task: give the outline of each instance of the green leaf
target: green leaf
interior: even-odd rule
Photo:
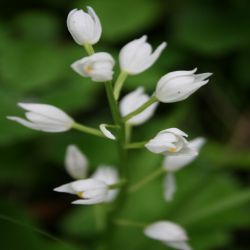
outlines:
[[[7,50],[3,53],[0,68],[1,66],[1,72],[4,84],[9,87],[20,93],[29,91],[34,90],[38,90],[38,88],[42,88],[45,86],[51,85],[60,79],[62,75],[63,70],[65,63],[61,58],[61,52],[56,47],[42,44],[42,45],[30,43],[26,42],[13,43],[13,47],[9,50]]]
[[[173,21],[173,27],[175,40],[183,46],[190,48],[195,51],[209,55],[219,55],[227,53],[229,51],[236,50],[242,46],[246,45],[249,41],[249,31],[247,23],[249,22],[249,16],[246,10],[237,10],[233,8],[229,9],[221,8],[216,8],[210,4],[202,4],[199,2],[194,2],[187,5],[183,5],[179,10],[175,12]]]
[[[54,13],[52,14],[47,12],[37,11],[25,11],[27,12],[23,12],[15,18],[14,22],[15,28],[22,38],[26,39],[30,42],[39,43],[46,43],[50,42],[54,43],[59,37],[61,29],[62,24],[59,21],[59,20]]]

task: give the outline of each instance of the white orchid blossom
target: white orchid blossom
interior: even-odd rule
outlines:
[[[54,191],[59,192],[69,193],[72,194],[77,195],[80,199],[73,201],[72,204],[88,205],[102,203],[106,201],[107,200],[108,192],[108,186],[105,182],[95,179],[90,178],[88,179],[83,180],[79,180],[66,184],[65,184],[54,189]]]
[[[91,44],[91,45],[95,44],[99,41],[102,31],[102,29],[100,21],[94,10],[90,7],[87,7],[88,13],[87,13],[82,10],[74,9],[68,14],[67,21],[67,25],[68,29],[76,43],[80,45]]]
[[[155,137],[148,142],[145,146],[148,150],[152,152],[157,154],[172,155],[195,155],[198,153],[192,148],[191,148],[188,142],[184,137],[187,137],[187,134],[180,130],[176,128],[170,128],[159,132]]]
[[[171,201],[176,190],[176,184],[175,180],[174,173],[175,172],[186,166],[196,159],[197,155],[199,154],[193,155],[176,155],[178,156],[173,155],[169,155],[165,157],[163,163],[163,167],[167,172],[167,174],[164,181],[164,196],[166,201]],[[195,150],[197,152],[199,152],[201,148],[204,144],[205,143],[205,139],[201,137],[199,137],[189,142],[189,146]]]
[[[138,87],[137,89],[123,97],[120,103],[120,111],[122,116],[124,117],[137,109],[150,99],[150,97],[144,92],[144,88],[142,87]],[[139,114],[126,121],[130,124],[135,126],[138,125],[142,124],[152,117],[157,107],[157,103],[153,103],[152,105],[147,108]]]
[[[65,166],[66,170],[70,176],[74,179],[82,179],[86,178],[87,173],[88,169],[88,160],[84,153],[80,151],[78,147],[75,145],[69,145],[67,148],[65,158]]]
[[[109,54],[105,52],[99,52],[101,53],[96,53],[90,56],[82,58],[83,59],[78,60],[72,64],[71,63],[71,68],[80,75],[84,77],[90,77],[93,81],[98,82],[103,82],[107,81],[112,80],[113,72],[113,67],[115,63],[113,57]]]
[[[146,42],[147,38],[145,35],[140,38],[132,41],[125,45],[121,50],[119,56],[120,66],[122,71],[132,75],[138,74],[144,71],[153,65],[160,55],[166,46],[166,43],[164,42],[160,45],[157,48],[154,52],[152,52],[152,48],[150,44]]]
[[[194,70],[188,71],[176,71],[169,73],[165,75],[158,81],[156,89],[155,95],[159,101],[165,103],[169,103],[181,101],[186,99],[198,89],[202,86],[208,83],[208,82],[207,78],[212,75],[211,73],[195,74],[193,74],[197,71],[196,67]]]
[[[71,129],[74,123],[74,120],[63,111],[60,109],[51,105],[44,104],[28,103],[19,103],[18,105],[22,108],[27,111],[25,114],[27,120],[19,117],[11,116],[6,117],[11,120],[15,121],[28,128],[41,131],[48,132],[64,132]]]
[[[116,184],[119,180],[118,173],[117,169],[111,166],[101,165],[100,165],[94,173],[91,178],[101,181],[102,181],[108,185],[111,185]],[[118,189],[110,189],[108,192],[105,202],[111,202],[115,199],[118,194]]]
[[[191,247],[187,244],[188,239],[187,235],[184,229],[179,225],[169,221],[160,221],[151,224],[145,228],[144,233],[147,237],[160,241],[167,246],[180,250],[191,250]]]

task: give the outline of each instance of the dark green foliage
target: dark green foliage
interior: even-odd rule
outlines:
[[[97,50],[112,52],[117,56],[121,46],[127,42],[148,33],[150,42],[155,46],[163,40],[168,41],[168,46],[159,60],[153,67],[140,75],[129,77],[124,90],[124,94],[140,85],[144,85],[148,92],[152,92],[159,78],[168,71],[197,68],[202,72],[215,72],[210,83],[187,100],[176,104],[160,105],[155,118],[139,128],[134,129],[134,140],[150,139],[157,131],[169,127],[178,127],[189,133],[190,137],[203,136],[207,138],[207,143],[197,161],[176,174],[178,189],[174,200],[171,204],[164,202],[162,195],[162,178],[158,179],[150,185],[128,197],[127,202],[119,214],[120,218],[144,222],[165,219],[176,221],[186,227],[189,233],[191,245],[197,250],[225,249],[230,250],[245,250],[250,248],[244,236],[249,234],[250,221],[249,212],[250,195],[249,182],[250,159],[249,150],[249,106],[250,6],[249,1],[198,1],[130,0],[42,1],[22,1],[22,7],[19,1],[5,2],[1,9],[0,32],[0,143],[1,164],[0,171],[1,192],[0,217],[1,239],[0,248],[6,250],[20,249],[73,250],[77,245],[82,249],[94,249],[93,241],[98,242],[98,232],[95,222],[95,207],[82,207],[70,206],[70,197],[53,193],[52,188],[70,180],[65,172],[63,164],[65,149],[68,144],[75,143],[85,152],[91,163],[91,172],[101,163],[116,165],[117,159],[116,149],[113,142],[80,134],[74,131],[62,134],[47,134],[29,130],[5,119],[6,115],[23,115],[16,105],[20,101],[44,102],[58,106],[73,116],[76,120],[95,127],[102,122],[111,122],[103,85],[94,83],[75,74],[68,66],[75,60],[85,55],[84,49],[75,44],[68,33],[65,23],[67,12],[72,8],[92,5],[100,17],[103,25],[103,34],[101,42],[96,46]],[[116,227],[109,249],[120,250],[126,249],[161,250],[167,247],[145,237],[140,229],[124,227]],[[129,170],[132,184],[160,165],[161,158],[143,150],[130,153]],[[53,240],[37,231],[37,227],[70,242],[69,246]],[[8,219],[13,218],[16,222]]]

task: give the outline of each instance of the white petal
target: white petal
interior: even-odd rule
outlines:
[[[187,236],[185,231],[181,226],[169,221],[160,221],[149,225],[149,226],[146,227],[144,231],[145,235],[153,239],[162,241],[166,242],[185,241],[187,240]]]
[[[168,132],[173,133],[179,136],[189,137],[188,136],[185,132],[184,132],[177,128],[168,128],[170,129],[166,129],[160,132],[161,133],[163,133]]]
[[[166,156],[163,162],[163,165],[166,170],[172,171],[176,171],[186,166],[192,162],[194,160],[195,160],[198,155],[199,154],[195,154],[191,155],[176,155],[178,156],[172,155]],[[201,137],[199,137],[189,142],[189,147],[193,148],[195,151],[199,152],[199,151],[204,144],[205,143],[205,139]]]
[[[181,242],[165,242],[166,245],[173,248],[180,250],[192,250],[192,249],[187,242],[183,241],[179,241]]]
[[[139,39],[134,40],[130,42],[121,49],[119,57],[120,65],[121,69],[126,72],[130,74],[138,74],[144,71],[151,66],[157,60],[160,55],[162,51],[166,46],[166,43],[162,43],[152,54],[152,48],[150,44],[146,42],[147,38],[148,37],[144,36]]]
[[[164,82],[174,78],[180,77],[193,75],[197,70],[197,68],[192,69],[194,70],[188,70],[190,71],[185,70],[175,71],[168,73],[161,78]]]
[[[123,117],[134,111],[144,104],[144,103],[148,101],[150,97],[146,94],[144,92],[144,88],[142,87],[138,87],[137,89],[123,97],[120,103],[120,111]],[[128,123],[132,125],[139,125],[145,122],[152,117],[157,107],[157,103],[154,103],[146,109],[144,111],[128,120]]]
[[[111,166],[101,165],[100,165],[92,176],[93,179],[96,179],[104,182],[108,185],[111,185],[117,183],[119,179],[117,169]],[[108,191],[108,196],[107,194],[106,202],[110,202],[114,200],[118,194],[118,190],[117,189],[113,189]]]
[[[107,196],[108,191],[106,187],[106,186],[103,188],[94,188],[87,190],[86,189],[83,193],[83,198],[88,200],[89,199],[95,199],[99,198],[105,200],[105,199]]]
[[[75,190],[72,188],[71,183],[67,183],[69,184],[65,184],[58,187],[54,189],[54,191],[59,192],[63,192],[72,194],[76,194]]]
[[[30,122],[22,118],[9,116],[7,118],[10,120],[12,120],[17,122],[22,125],[31,129],[46,132],[64,132],[70,129],[70,127],[68,127],[61,125],[48,124],[38,124]]]
[[[43,126],[52,126],[50,127],[61,126],[62,124],[62,122],[61,121],[52,119],[48,117],[44,116],[43,115],[32,112],[26,112],[25,115],[28,120],[35,124]]]
[[[113,76],[113,67],[115,62],[114,61],[113,57],[109,54],[105,52],[99,52],[87,57],[81,58],[83,59],[78,60],[72,64],[71,63],[71,68],[76,72],[82,76],[85,77],[90,77],[93,81],[98,82],[103,82],[111,80]]]
[[[69,66],[75,71],[75,72],[84,77],[86,77],[89,75],[86,75],[83,69],[83,66],[85,62],[88,62],[86,61],[90,58],[89,57],[85,57],[81,59],[76,61]]]
[[[92,7],[88,6],[87,7],[88,12],[94,21],[95,24],[94,35],[91,41],[91,44],[94,44],[98,42],[101,36],[102,31],[102,27],[98,16],[96,14]]]
[[[176,183],[175,178],[173,174],[174,173],[169,172],[169,174],[168,172],[165,178],[164,185],[164,197],[166,201],[172,201],[174,193],[175,193],[176,189]]]
[[[30,111],[52,119],[53,120],[59,121],[63,123],[73,123],[73,119],[66,114],[65,112],[58,108],[54,106],[45,104],[24,103],[23,103],[18,103],[19,106],[24,109],[28,111]]]
[[[99,128],[100,128],[101,131],[104,135],[105,136],[110,139],[112,140],[116,140],[116,137],[106,128],[107,126],[107,124],[100,124]]]
[[[88,190],[101,188],[99,189],[106,189],[107,187],[107,186],[104,182],[97,180],[89,178],[89,179],[75,181],[70,183],[72,188],[77,192],[82,192]]]
[[[70,176],[75,179],[83,179],[86,177],[88,168],[88,161],[85,155],[79,150],[77,146],[73,145],[69,145],[67,148],[66,152],[65,161],[65,167]]]
[[[160,78],[160,79],[157,84],[156,89],[155,95],[158,99],[160,101],[164,103],[170,103],[184,100],[186,99],[197,90],[208,82],[209,81],[204,79],[208,78],[211,74],[212,73],[196,74],[198,75],[193,74],[197,71],[196,67],[194,70],[188,71],[175,71],[167,74]]]
[[[122,70],[128,72],[130,69],[130,65],[133,61],[136,53],[142,44],[147,40],[147,36],[145,35],[138,39],[136,39],[134,40],[125,45],[121,50],[119,56],[120,66]]]
[[[28,121],[24,119],[19,117],[10,116],[6,117],[10,120],[15,121],[20,124],[31,129],[36,130],[41,130],[39,126]]]
[[[81,199],[73,201],[72,204],[81,205],[89,205],[102,203],[106,200],[102,198],[95,198],[93,199]]]
[[[117,182],[118,180],[118,172],[116,168],[111,166],[104,165],[100,165],[97,169],[92,176],[93,179],[96,179],[104,182],[108,185],[111,185]]]
[[[82,10],[73,9],[68,15],[67,20],[67,25],[68,29],[76,43],[80,45],[89,44],[94,44],[99,41],[101,34],[102,30],[100,22],[98,17],[95,13],[93,9],[91,7],[87,7],[88,11],[88,13],[87,13]]]
[[[212,73],[201,73],[203,74],[199,74],[195,75],[196,82],[197,81],[202,81],[206,79],[212,75],[214,74]]]
[[[145,63],[143,67],[141,67],[138,73],[139,73],[147,69],[152,66],[159,57],[163,50],[166,48],[167,44],[166,42],[162,42],[164,43],[160,44],[150,57],[149,57],[147,62]]]

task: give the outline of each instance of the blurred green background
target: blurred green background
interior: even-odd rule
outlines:
[[[210,83],[185,101],[176,104],[160,105],[155,117],[144,125],[135,129],[134,140],[148,139],[155,135],[157,131],[169,127],[177,127],[188,133],[191,138],[202,136],[207,137],[207,143],[198,159],[190,166],[177,173],[178,190],[172,203],[165,203],[162,196],[162,178],[129,197],[119,216],[126,219],[148,222],[164,219],[172,220],[181,224],[188,230],[191,245],[197,250],[250,250],[250,190],[249,185],[250,175],[249,132],[250,122],[249,102],[250,84],[249,60],[250,54],[250,2],[246,0],[229,1],[204,0],[176,1],[158,0],[98,0],[80,1],[56,0],[22,1],[15,0],[1,2],[0,43],[0,144],[1,151],[0,184],[1,197],[0,202],[0,248],[4,250],[48,249],[47,250],[93,249],[98,239],[94,218],[94,207],[70,206],[71,197],[52,192],[53,188],[71,180],[64,171],[63,163],[66,146],[71,143],[77,144],[89,158],[92,172],[101,163],[116,165],[117,158],[115,148],[112,142],[80,134],[74,131],[61,134],[49,134],[32,131],[7,120],[6,115],[22,115],[23,113],[16,105],[19,101],[50,103],[57,106],[71,114],[79,121],[92,126],[111,121],[103,85],[93,83],[75,74],[68,65],[85,55],[83,49],[74,43],[66,28],[66,16],[72,8],[83,8],[87,5],[91,5],[100,17],[103,27],[103,34],[100,43],[94,48],[112,53],[117,57],[120,48],[127,42],[148,33],[150,42],[155,46],[164,40],[168,42],[168,47],[154,66],[144,73],[129,78],[124,89],[124,93],[144,84],[149,94],[154,90],[156,83],[163,74],[173,70],[188,70],[198,67],[199,72],[214,72]],[[139,229],[117,227],[111,239],[110,249],[119,250],[150,249],[160,250],[167,248],[158,242],[146,238]],[[130,153],[129,168],[132,183],[148,174],[160,164],[162,158],[143,149]],[[44,230],[68,243],[69,245],[43,235],[37,229]]]

